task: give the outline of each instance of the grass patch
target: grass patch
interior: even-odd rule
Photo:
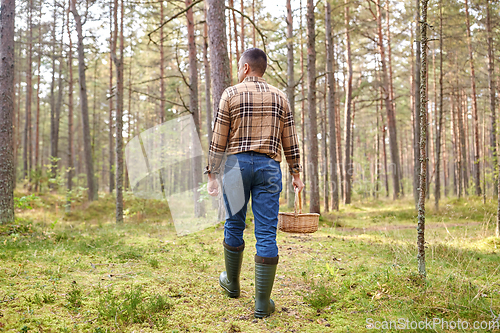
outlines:
[[[319,231],[310,235],[278,233],[280,260],[272,294],[277,312],[264,320],[253,320],[255,240],[251,213],[247,217],[247,227],[244,232],[246,245],[241,276],[242,293],[239,299],[228,299],[219,287],[217,279],[224,266],[222,242],[223,234],[222,224],[188,236],[177,237],[168,216],[168,207],[164,202],[126,199],[127,217],[122,225],[111,224],[114,212],[114,199],[107,195],[100,198],[100,203],[74,203],[71,219],[62,211],[48,210],[46,206],[59,200],[57,195],[40,194],[31,209],[21,210],[15,223],[0,226],[0,331],[95,332],[281,332],[367,332],[366,317],[378,320],[441,318],[445,320],[491,321],[500,313],[499,240],[494,234],[494,224],[490,217],[497,211],[493,201],[484,205],[480,199],[443,200],[439,212],[429,207],[426,234],[426,259],[428,276],[424,280],[416,271],[416,235],[412,199],[359,201],[336,212],[321,215]]]

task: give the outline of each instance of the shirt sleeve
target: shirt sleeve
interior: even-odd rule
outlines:
[[[299,143],[296,131],[293,114],[290,109],[289,103],[287,99],[285,99],[285,113],[283,131],[282,130],[281,140],[286,160],[289,166],[290,174],[297,174],[302,172],[302,166],[300,163],[300,156]]]
[[[223,156],[226,150],[231,124],[229,109],[229,96],[226,89],[222,94],[214,121],[213,133],[208,155],[208,164],[205,168],[204,174],[205,173],[219,174]]]

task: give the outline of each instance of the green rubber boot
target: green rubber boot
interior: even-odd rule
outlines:
[[[230,246],[223,242],[224,247],[224,251],[225,265],[226,270],[220,274],[219,281],[220,286],[224,289],[227,295],[232,298],[236,298],[240,296],[240,275],[243,256],[243,252],[245,244],[244,243],[238,247],[234,247]]]
[[[278,262],[279,256],[271,258],[262,257],[255,255],[255,309],[254,316],[257,318],[263,318],[268,316],[275,311],[275,305],[273,301],[270,297],[273,286],[275,276]]]

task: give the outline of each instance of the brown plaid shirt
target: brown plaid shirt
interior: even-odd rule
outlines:
[[[213,135],[209,150],[208,165],[205,169],[205,173],[219,173],[224,152],[229,155],[247,151],[254,151],[266,154],[278,162],[281,162],[281,142],[291,174],[302,172],[300,161],[299,144],[295,128],[293,115],[290,110],[286,95],[278,89],[266,83],[265,79],[258,77],[246,77],[242,83],[228,88],[223,92],[214,122]]]

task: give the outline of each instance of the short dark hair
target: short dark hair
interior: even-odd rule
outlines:
[[[251,69],[251,70],[256,72],[262,75],[264,74],[267,67],[267,57],[264,51],[258,48],[252,48],[245,50],[241,57],[243,64],[247,62]]]

